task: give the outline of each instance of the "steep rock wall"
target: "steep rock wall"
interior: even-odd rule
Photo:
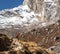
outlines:
[[[34,12],[39,14],[40,13],[42,18],[46,19],[45,18],[47,19],[45,20],[53,20],[54,21],[59,19],[59,17],[58,17],[60,14],[60,9],[59,11],[60,8],[57,7],[58,2],[60,6],[60,0],[24,0],[23,4],[26,5],[27,4],[30,8],[30,9],[34,11]],[[52,14],[53,14],[53,15],[52,16]]]
[[[24,0],[23,4],[25,5],[26,3],[30,8],[31,9],[33,10],[37,13],[42,13],[40,12],[44,9],[42,9],[43,5],[43,0]]]

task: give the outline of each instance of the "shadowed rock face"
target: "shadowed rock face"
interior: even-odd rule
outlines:
[[[60,18],[60,0],[58,0],[59,4],[58,2],[59,5],[58,10],[58,14]]]
[[[12,42],[12,40],[8,38],[5,34],[0,34],[0,51],[6,51],[10,49],[10,46]]]
[[[59,4],[60,6],[60,0],[58,0]]]

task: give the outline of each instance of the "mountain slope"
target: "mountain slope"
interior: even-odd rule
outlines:
[[[55,23],[58,20],[58,17],[54,18],[51,19],[49,18],[48,19],[44,17],[44,12],[42,11],[42,14],[38,13],[39,12],[41,11],[40,9],[36,11],[38,11],[36,14],[34,10],[31,10],[31,9],[28,4],[20,5],[20,6],[11,9],[5,9],[5,10],[0,11],[0,29],[7,29],[8,30],[8,29],[11,29],[11,30],[9,30],[10,32],[13,29],[15,30],[16,29],[16,30],[21,30],[19,32],[21,32],[21,33],[26,33],[32,30],[32,29],[35,29],[39,27],[43,27]],[[38,5],[37,9],[41,5]],[[35,3],[34,0],[33,0],[33,3]],[[36,2],[38,2],[37,0]],[[38,3],[36,3],[37,5]],[[42,6],[44,8],[44,6]],[[46,7],[47,9],[48,7]],[[55,12],[53,11],[53,13]],[[41,3],[41,1],[40,2]],[[25,1],[25,0],[24,0]],[[26,1],[27,1],[27,0]],[[49,4],[48,4],[49,5]],[[33,7],[33,6],[32,6]],[[53,6],[52,6],[53,7]],[[35,8],[34,8],[35,9]],[[39,10],[40,10],[40,11]],[[52,12],[52,11],[51,11]],[[50,14],[49,15],[50,15]],[[52,16],[53,16],[53,15]]]

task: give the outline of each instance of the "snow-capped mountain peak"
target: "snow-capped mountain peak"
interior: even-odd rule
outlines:
[[[23,5],[16,7],[12,9],[8,9],[0,11],[0,26],[3,26],[0,28],[6,28],[8,24],[10,28],[12,24],[14,27],[15,25],[26,26],[30,25],[34,23],[39,22],[39,20],[35,17],[35,13],[32,11],[30,9],[27,5],[21,6]]]
[[[44,26],[46,26],[56,22],[52,20],[57,20],[58,17],[56,16],[56,13],[57,13],[57,9],[55,5],[52,5],[54,3],[55,4],[55,2],[56,0],[54,1],[50,4],[50,2],[48,3],[48,2],[45,2],[44,4],[45,4],[45,6],[43,6],[43,3],[42,6],[38,6],[41,5],[41,2],[43,2],[43,1],[39,1],[38,3],[37,0],[35,1],[35,4],[37,2],[37,4],[36,4],[37,6],[35,7],[35,5],[33,4],[34,6],[32,6],[32,4],[31,4],[31,7],[29,7],[30,5],[28,6],[28,4],[27,5],[20,5],[20,6],[11,9],[7,9],[0,11],[0,29],[2,29],[2,28],[12,28],[13,27],[13,29],[18,29],[21,28],[22,30],[21,30],[23,32],[24,30],[25,32],[29,30],[30,31],[31,29],[37,28],[37,27],[43,27]],[[29,0],[29,2],[31,2],[32,0]],[[35,11],[37,9],[37,14]],[[37,5],[39,3],[39,5]],[[34,8],[36,8],[36,9],[34,9]],[[46,0],[49,1],[49,0]],[[52,8],[52,7],[54,7]],[[53,10],[53,9],[55,9]],[[54,14],[52,15],[52,14]],[[34,2],[34,1],[33,1]],[[30,4],[30,3],[29,4]],[[57,4],[57,3],[56,3]],[[33,8],[32,8],[33,7]],[[37,7],[37,8],[36,8]],[[32,9],[31,8],[32,8]],[[56,16],[56,17],[55,17]],[[49,21],[49,22],[48,22]]]

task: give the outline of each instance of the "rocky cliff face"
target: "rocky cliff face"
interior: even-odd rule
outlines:
[[[39,46],[38,45],[37,43],[33,42],[25,42],[21,41],[16,38],[8,37],[8,36],[4,34],[0,34],[0,54],[57,54],[55,52],[50,50],[50,51],[45,48],[43,48]]]
[[[41,18],[42,16],[45,20],[45,18],[48,20],[57,20],[58,18],[57,12],[58,12],[59,14],[59,10],[57,11],[58,8],[59,7],[57,7],[59,2],[60,2],[59,0],[24,0],[23,4],[26,5],[27,4],[30,8],[32,10],[36,13],[40,13],[41,14]],[[53,15],[52,16],[52,14],[53,14]]]
[[[38,13],[42,12],[43,8],[42,10],[43,4],[43,0],[24,0],[23,4],[25,5],[26,3],[30,8],[31,9]]]
[[[57,1],[59,2],[58,5],[59,5],[58,10],[58,14],[60,18],[60,0]]]

